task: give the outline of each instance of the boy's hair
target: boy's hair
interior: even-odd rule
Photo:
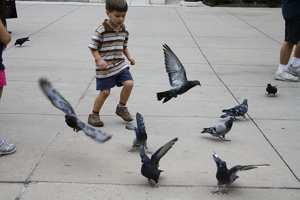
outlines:
[[[114,11],[123,12],[127,12],[128,8],[128,6],[126,0],[106,0],[105,5],[106,3],[106,10],[110,12]]]

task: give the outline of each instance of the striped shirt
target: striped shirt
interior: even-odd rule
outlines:
[[[108,68],[104,69],[100,69],[100,67],[96,65],[96,78],[104,78],[112,76],[118,73],[129,66],[125,58],[123,51],[127,47],[128,39],[129,34],[123,25],[121,30],[117,32],[111,28],[106,19],[95,31],[88,46],[91,50],[98,50],[101,56],[108,64]]]

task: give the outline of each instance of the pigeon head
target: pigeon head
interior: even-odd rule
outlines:
[[[217,168],[227,168],[226,163],[226,162],[220,159],[216,153],[214,153],[213,156],[213,158],[217,166]]]
[[[267,87],[271,87],[273,86],[269,83],[268,82]]]
[[[248,99],[244,99],[242,103],[244,105],[248,105],[247,100]]]

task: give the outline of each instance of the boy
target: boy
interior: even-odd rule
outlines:
[[[300,73],[300,0],[282,0],[282,13],[284,18],[285,24],[285,40],[282,45],[280,52],[280,63],[277,70],[275,74],[275,79],[285,81],[299,81]],[[291,61],[290,66],[288,63],[293,50],[294,45],[295,47],[294,56]]]
[[[133,80],[129,70],[129,66],[125,58],[126,57],[132,66],[135,64],[135,60],[131,57],[127,47],[128,37],[129,34],[125,28],[124,22],[128,8],[126,0],[106,0],[106,13],[108,17],[96,30],[88,47],[89,47],[95,60],[96,68],[96,89],[101,91],[100,92],[95,100],[92,112],[88,118],[88,123],[93,126],[100,127],[104,126],[104,124],[100,119],[99,113],[105,101],[110,93],[110,89],[116,86],[123,86],[120,95],[120,99],[116,109],[116,114],[122,118],[123,120],[128,122],[133,120],[126,106],[133,87]]]
[[[6,84],[5,69],[5,67],[3,63],[2,54],[3,50],[5,49],[7,44],[10,42],[11,38],[10,34],[7,31],[0,19],[0,100],[1,98],[3,89]],[[0,156],[5,155],[11,154],[15,152],[16,150],[16,146],[13,144],[8,143],[6,140],[0,137]]]

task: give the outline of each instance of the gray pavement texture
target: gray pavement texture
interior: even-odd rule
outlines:
[[[8,20],[8,27],[14,39],[29,35],[32,40],[20,48],[11,45],[4,54],[8,79],[0,106],[0,135],[4,136],[17,145],[17,151],[14,155],[0,157],[0,199],[45,200],[146,199],[161,200],[198,199],[278,199],[295,200],[300,198],[300,136],[300,88],[299,83],[275,82],[273,77],[277,64],[280,45],[283,35],[283,22],[279,8],[227,8],[164,6],[130,6],[126,22],[130,35],[129,47],[137,62],[131,69],[135,82],[134,91],[129,102],[129,107],[132,113],[141,112],[144,116],[149,136],[149,150],[154,150],[172,138],[179,137],[179,141],[161,162],[161,168],[165,170],[162,175],[159,188],[149,187],[145,178],[140,175],[141,162],[138,153],[128,153],[134,137],[133,132],[125,129],[124,123],[114,114],[120,89],[113,89],[111,94],[103,109],[102,116],[105,123],[103,130],[114,135],[107,143],[99,144],[79,133],[74,133],[64,122],[63,113],[53,107],[38,88],[37,81],[39,77],[48,77],[53,84],[74,106],[81,119],[86,120],[96,95],[94,76],[94,62],[87,47],[92,31],[105,17],[105,11],[102,4],[21,2],[17,2],[19,19]],[[169,88],[167,75],[165,71],[161,44],[165,42],[172,48],[184,64],[189,78],[201,80],[202,85],[165,104],[156,101],[155,93]],[[222,143],[208,136],[201,136],[200,131],[215,121],[223,109],[241,102],[245,97],[249,101],[249,114],[245,120],[235,122],[227,137],[233,141]],[[213,195],[209,192],[216,187],[215,164],[211,158],[214,150],[230,165],[268,163],[272,166],[240,173],[240,179],[236,181],[228,195]],[[265,87],[268,82],[279,86],[279,95],[275,98],[265,97]]]

